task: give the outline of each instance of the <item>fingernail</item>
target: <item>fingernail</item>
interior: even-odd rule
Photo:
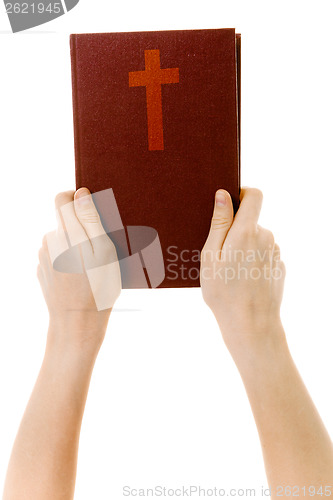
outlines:
[[[75,194],[75,199],[80,206],[88,206],[91,202],[90,192],[85,188],[80,188]]]
[[[225,194],[221,191],[218,191],[216,195],[216,206],[220,207],[224,207],[226,204],[226,198]]]

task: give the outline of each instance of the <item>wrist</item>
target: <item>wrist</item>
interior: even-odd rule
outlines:
[[[279,363],[283,360],[290,357],[289,350],[284,330],[279,316],[265,320],[254,325],[247,323],[242,324],[224,325],[219,322],[221,331],[224,341],[240,372],[246,374],[260,367],[264,370],[269,367],[272,363]]]
[[[47,339],[47,350],[65,352],[75,354],[89,354],[96,355],[104,339],[110,314],[110,310],[97,312],[93,311],[82,312],[84,311],[69,311],[60,315],[50,315],[49,325]]]

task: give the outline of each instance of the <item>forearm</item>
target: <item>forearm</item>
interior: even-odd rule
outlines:
[[[260,437],[269,485],[272,489],[272,497],[276,498],[276,487],[281,486],[301,487],[310,486],[324,487],[333,484],[333,447],[329,436],[298,372],[290,353],[282,331],[280,335],[274,334],[268,338],[276,340],[271,341],[254,351],[248,350],[246,363],[244,355],[241,360],[236,356],[237,364],[247,392]]]
[[[66,342],[66,331],[56,336],[50,327],[47,346],[41,369],[21,423],[14,445],[8,469],[4,492],[4,500],[23,500],[27,499],[42,500],[73,499],[76,471],[79,437],[81,424],[93,366],[98,352],[97,348],[92,349],[84,344]]]

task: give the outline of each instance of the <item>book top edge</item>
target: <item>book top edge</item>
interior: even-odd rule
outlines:
[[[131,31],[107,32],[98,32],[86,33],[88,32],[80,33],[74,33],[70,34],[70,37],[93,36],[118,35],[125,35],[144,34],[163,33],[167,34],[178,33],[192,33],[225,32],[230,31],[235,33],[235,36],[241,37],[241,34],[236,32],[235,28],[208,28],[206,29],[191,29],[169,30],[147,30],[139,31],[141,30]]]

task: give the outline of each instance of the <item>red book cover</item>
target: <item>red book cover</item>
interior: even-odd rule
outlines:
[[[71,50],[76,174],[76,188],[86,186],[92,193],[104,226],[117,248],[124,288],[159,287],[188,287],[199,286],[199,255],[208,233],[213,207],[214,193],[219,187],[230,191],[236,211],[239,202],[240,180],[240,36],[232,29],[197,29],[142,32],[86,34],[75,34],[70,37]],[[113,209],[116,204],[118,212],[115,216]],[[118,222],[116,227],[112,222],[115,218]]]

